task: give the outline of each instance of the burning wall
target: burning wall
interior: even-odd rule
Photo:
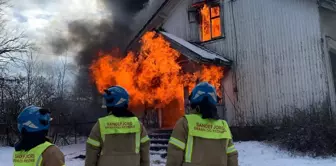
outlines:
[[[112,53],[99,52],[97,60],[92,63],[90,68],[92,78],[95,83],[97,88],[100,92],[112,85],[119,85],[125,87],[128,91],[130,95],[130,109],[133,111],[144,111],[144,109],[161,109],[163,112],[163,127],[173,127],[177,119],[184,115],[184,87],[188,87],[190,90],[194,87],[198,80],[203,81],[207,81],[213,84],[219,93],[220,83],[223,76],[223,68],[215,66],[202,66],[201,71],[189,72],[185,72],[179,60],[181,56],[179,52],[171,48],[169,43],[160,35],[153,32],[148,32],[141,38],[141,47],[138,53],[130,52],[123,58],[115,58],[118,52]]]

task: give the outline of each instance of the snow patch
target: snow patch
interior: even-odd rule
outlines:
[[[154,166],[164,166],[166,162],[166,159],[161,159],[163,158],[159,155],[151,155],[151,165]]]
[[[279,148],[263,143],[259,142],[255,142],[243,142],[235,143],[235,147],[236,147],[239,153],[239,165],[242,166],[312,166],[310,165],[319,166],[334,166],[336,162],[336,158],[329,158],[325,159],[319,158],[304,157],[294,156],[290,155],[289,152],[281,150]]]
[[[161,150],[157,151],[151,150],[150,153],[157,154],[165,154],[167,152],[165,150]]]
[[[151,145],[150,143],[150,146],[155,147],[168,147],[168,145],[166,144],[156,144],[152,143]]]
[[[249,142],[236,142],[235,145],[239,153],[239,165],[242,166],[305,166],[335,166],[336,161],[336,157],[332,157],[324,159],[322,158],[300,157],[291,156],[288,152],[280,150],[277,148],[264,143],[251,141]],[[73,166],[84,166],[84,160],[80,159],[75,159],[77,156],[85,154],[85,144],[77,144],[73,145],[61,147],[61,149],[65,155],[66,161],[66,165]],[[12,160],[12,154],[14,149],[11,147],[0,147],[0,166],[9,166],[13,165]],[[167,159],[163,159],[159,154],[151,155],[151,166],[164,166]],[[156,152],[162,153],[165,152],[161,150]]]

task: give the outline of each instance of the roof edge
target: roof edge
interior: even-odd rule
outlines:
[[[164,9],[169,7],[168,4],[172,4],[172,8],[173,8],[179,3],[176,3],[181,1],[179,0],[165,0],[152,16],[150,18],[146,23],[138,32],[132,39],[128,44],[125,51],[128,51],[137,40],[139,40],[144,33],[149,30],[151,23],[153,23],[160,15],[160,13],[164,11]],[[162,20],[159,20],[159,22],[157,26],[156,26],[152,28],[156,29],[156,27],[162,24],[166,18],[162,18]],[[173,3],[175,2],[176,4]]]
[[[177,50],[182,54],[192,60],[201,63],[206,63],[221,66],[231,67],[233,63],[233,61],[227,58],[220,55],[219,54],[204,47],[197,45],[191,43],[171,34],[164,32],[158,31],[158,33],[162,35],[165,39],[169,41],[171,45],[171,47]]]

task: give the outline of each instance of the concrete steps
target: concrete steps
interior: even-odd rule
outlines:
[[[160,130],[155,130],[150,133],[149,136],[151,139],[150,150],[150,154],[153,155],[159,155],[163,158],[166,158],[167,154],[168,144],[170,136],[172,132],[172,130],[170,129],[162,129]]]
[[[151,144],[163,144],[163,145],[168,143],[169,139],[152,139],[151,142]]]

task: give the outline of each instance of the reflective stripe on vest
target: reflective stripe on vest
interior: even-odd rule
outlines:
[[[46,142],[44,143],[39,145],[32,149],[28,151],[15,151],[13,154],[13,160],[14,166],[41,166],[42,160],[42,155],[43,153],[48,147],[54,145],[48,142]]]
[[[136,146],[135,152],[139,154],[140,148],[140,140],[141,142],[140,133],[141,130],[140,123],[137,117],[116,117],[112,115],[110,115],[99,119],[101,137],[104,142],[105,140],[105,135],[114,134],[118,134],[135,133],[135,148]]]
[[[189,115],[185,115],[186,118],[188,123],[188,136],[185,154],[185,162],[190,163],[192,158],[193,146],[194,138],[192,137],[198,137],[208,139],[232,139],[231,133],[228,125],[226,121],[224,120],[203,119],[200,115],[195,114],[191,114]]]
[[[182,150],[185,150],[185,145],[186,147],[185,143],[176,138],[172,137],[170,137],[169,143],[174,145]]]
[[[89,137],[87,140],[87,143],[93,145],[91,146],[100,147],[100,142],[93,139]]]

